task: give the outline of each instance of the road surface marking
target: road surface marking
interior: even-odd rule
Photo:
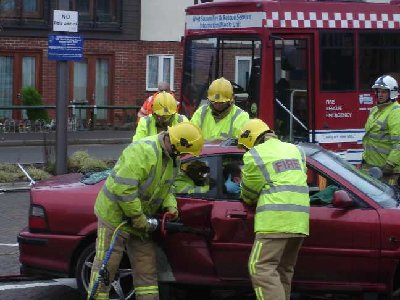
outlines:
[[[18,243],[14,244],[10,244],[0,243],[0,246],[5,246],[14,247],[18,247],[19,244]]]
[[[0,284],[0,291],[17,289],[21,289],[37,287],[57,286],[61,285],[70,287],[76,289],[77,287],[75,279],[56,279],[52,281],[48,281],[44,282],[44,281],[25,284],[13,284],[1,286]]]

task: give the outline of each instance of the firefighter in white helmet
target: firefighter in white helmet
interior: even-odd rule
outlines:
[[[199,155],[204,143],[200,128],[188,122],[182,122],[158,134],[141,139],[130,144],[123,152],[99,193],[97,197],[94,210],[98,220],[98,231],[96,243],[96,255],[93,263],[89,291],[89,295],[93,294],[91,290],[99,277],[99,271],[107,251],[111,243],[114,229],[129,218],[131,224],[126,224],[121,227],[121,233],[117,236],[114,247],[106,267],[108,276],[107,282],[101,281],[96,290],[94,299],[109,299],[110,284],[114,279],[126,246],[133,273],[133,282],[137,300],[159,300],[155,246],[150,235],[154,229],[149,219],[161,212],[166,211],[173,215],[172,220],[178,218],[177,204],[171,188],[171,183],[175,178],[179,164],[179,157],[185,154]]]
[[[367,170],[372,167],[380,167],[383,173],[383,179],[390,184],[397,184],[398,175],[400,172],[400,106],[397,101],[399,93],[397,81],[391,76],[387,75],[383,75],[378,78],[372,86],[375,92],[376,96],[377,105],[371,109],[368,119],[365,126],[365,134],[363,138],[363,145],[364,149],[363,158],[363,168]]]
[[[177,102],[174,96],[167,92],[160,92],[155,96],[152,108],[152,114],[141,118],[136,129],[135,134],[132,139],[132,141],[136,141],[144,137],[156,134],[167,129],[168,126],[172,126],[174,125],[188,120],[185,116],[177,113]]]
[[[254,222],[255,239],[248,263],[249,272],[257,300],[267,299],[280,300],[290,300],[291,283],[299,250],[305,237],[309,234],[309,192],[307,184],[307,171],[304,151],[296,145],[280,141],[269,127],[261,119],[250,119],[242,128],[238,136],[238,146],[247,150],[243,157],[244,166],[242,170],[241,183],[241,197],[245,203],[256,206]]]
[[[236,136],[244,123],[249,120],[249,116],[247,112],[244,111],[234,104],[234,93],[232,84],[225,78],[221,77],[221,78],[214,80],[209,87],[208,92],[208,97],[209,103],[198,108],[193,115],[190,121],[201,128],[205,140],[215,140],[231,138]]]

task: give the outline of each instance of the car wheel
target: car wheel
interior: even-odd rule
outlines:
[[[115,280],[111,283],[112,287],[110,293],[110,300],[117,300],[122,298],[122,295],[126,300],[130,299],[134,299],[135,290],[132,284],[132,273],[130,267],[129,261],[127,255],[124,255],[120,265],[120,268]],[[82,251],[77,261],[76,268],[75,276],[77,281],[77,285],[79,290],[81,294],[86,296],[89,285],[90,276],[92,267],[92,263],[95,255],[95,243],[91,243]]]

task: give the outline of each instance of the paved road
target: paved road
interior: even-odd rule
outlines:
[[[28,221],[29,199],[29,193],[25,192],[20,192],[16,193],[4,193],[0,194],[0,270],[0,276],[9,275],[19,275],[19,256],[17,240],[17,236],[21,229],[27,226]]]
[[[0,145],[0,163],[19,163],[23,164],[40,163],[44,163],[47,161],[55,161],[55,146],[48,147],[38,146],[23,146],[1,147]],[[89,155],[99,159],[113,160],[117,160],[122,151],[128,144],[89,144],[85,145],[71,145],[67,147],[68,157],[77,151],[87,151]],[[48,153],[46,155],[46,148]]]
[[[0,289],[0,300],[80,300],[82,299],[76,289],[75,279],[63,279],[40,281],[36,281],[26,280],[22,281],[16,276],[20,275],[19,268],[19,254],[17,240],[17,235],[22,229],[28,225],[29,192],[12,192],[8,193],[0,193]]]
[[[49,133],[45,134],[41,133],[14,133],[4,134],[0,134],[0,163],[20,163],[24,164],[35,163],[43,163],[50,160],[54,161],[55,153],[55,133]],[[132,135],[132,131],[113,131],[85,131],[69,132],[67,147],[68,155],[80,150],[86,151],[91,155],[99,159],[107,159],[116,160],[124,148],[130,143]]]

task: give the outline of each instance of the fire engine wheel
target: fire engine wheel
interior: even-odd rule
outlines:
[[[135,291],[132,285],[132,275],[129,262],[127,255],[124,255],[120,265],[119,274],[118,278],[112,282],[112,287],[110,293],[110,300],[117,299],[115,300],[121,299],[122,293],[125,300],[135,299]],[[82,251],[77,261],[76,268],[75,276],[77,280],[78,289],[82,294],[86,296],[89,285],[91,271],[92,267],[92,263],[95,255],[95,243],[91,243]]]

